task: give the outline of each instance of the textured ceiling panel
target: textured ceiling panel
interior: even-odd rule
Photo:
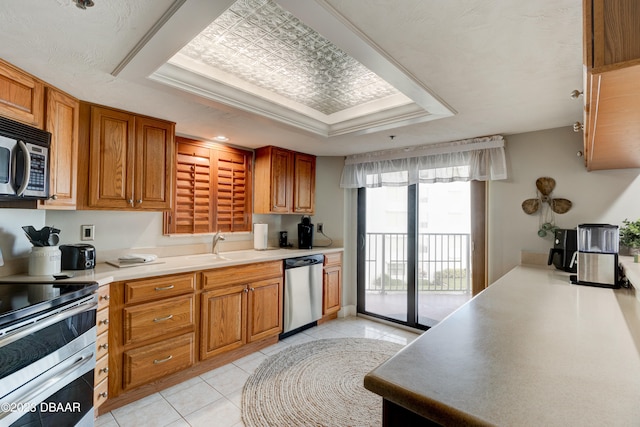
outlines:
[[[400,93],[396,89],[271,0],[239,0],[179,52],[198,62],[231,74],[251,84],[265,89],[328,115],[359,105]]]

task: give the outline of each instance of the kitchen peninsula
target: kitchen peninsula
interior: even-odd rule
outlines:
[[[569,274],[543,267],[520,266],[515,268],[437,326],[431,329],[388,361],[367,375],[364,387],[384,397],[384,425],[495,425],[504,426],[527,425],[638,425],[640,420],[640,305],[633,288],[615,290],[569,284]],[[638,264],[626,263],[634,270]]]

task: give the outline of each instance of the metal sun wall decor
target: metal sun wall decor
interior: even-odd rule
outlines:
[[[569,211],[572,206],[572,202],[567,199],[561,198],[553,198],[551,194],[555,187],[556,183],[554,179],[550,177],[541,177],[536,180],[536,189],[537,198],[527,199],[522,203],[522,208],[525,213],[533,214],[541,210],[539,229],[537,234],[541,237],[545,237],[548,232],[554,232],[556,228],[554,220],[554,213],[563,214]]]

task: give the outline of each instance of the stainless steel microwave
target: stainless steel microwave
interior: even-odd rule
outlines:
[[[5,118],[0,116],[0,201],[10,199],[49,199],[50,157],[50,151],[51,133]]]

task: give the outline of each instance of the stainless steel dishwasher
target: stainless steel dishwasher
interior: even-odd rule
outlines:
[[[319,254],[287,259],[284,260],[285,277],[284,287],[283,333],[279,336],[283,338],[315,325],[322,316],[322,288],[324,255]]]

